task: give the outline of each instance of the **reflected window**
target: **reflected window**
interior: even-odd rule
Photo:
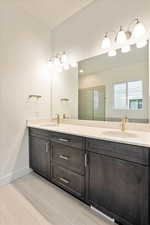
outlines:
[[[129,110],[138,110],[143,109],[143,81],[141,80],[137,81],[132,81],[114,84],[114,108],[117,109],[124,110],[122,109]]]
[[[118,83],[120,84],[115,84],[114,87],[114,103],[115,109],[126,109],[126,92],[127,86],[126,88],[126,83]]]

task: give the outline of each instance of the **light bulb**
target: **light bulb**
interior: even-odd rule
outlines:
[[[111,49],[110,51],[109,49],[108,56],[112,57],[117,55],[117,53],[115,49]]]
[[[79,65],[75,62],[73,62],[72,64],[71,62],[71,67],[75,68]]]
[[[111,41],[107,34],[105,34],[105,36],[102,42],[101,47],[103,49],[107,49],[111,47]]]
[[[55,57],[54,62],[55,66],[59,66],[60,64],[60,59],[57,57]]]
[[[118,32],[116,40],[117,42],[117,44],[123,44],[127,41],[127,37],[125,31],[121,28],[123,27],[120,27],[120,31]]]
[[[68,58],[66,54],[67,53],[63,53],[63,55],[61,57],[61,62],[63,63],[67,63],[68,59]]]
[[[64,70],[69,70],[69,64],[65,63],[67,64],[64,64]]]
[[[130,51],[131,50],[130,45],[126,45],[122,47],[121,50],[122,53],[126,53]]]
[[[57,69],[57,72],[60,73],[63,71],[61,66],[60,65]]]
[[[84,73],[84,70],[82,69],[81,68],[79,72],[81,73]]]
[[[138,39],[142,37],[146,34],[146,30],[143,24],[137,19],[136,22],[136,24],[133,30],[133,31],[132,35],[134,39]]]
[[[50,58],[48,61],[48,67],[51,68],[53,64],[52,65],[52,60]]]
[[[145,40],[141,40],[137,42],[136,45],[137,48],[142,48],[146,46],[147,45],[147,41]]]

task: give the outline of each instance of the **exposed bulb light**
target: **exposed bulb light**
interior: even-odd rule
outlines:
[[[122,53],[126,53],[130,51],[131,49],[130,45],[126,45],[122,47],[121,50]]]
[[[63,63],[67,63],[68,59],[68,58],[65,52],[64,52],[61,57],[61,62]]]
[[[146,46],[147,44],[147,40],[141,40],[137,42],[136,45],[137,48],[142,48]]]
[[[69,64],[64,64],[64,70],[69,70]]]
[[[102,42],[101,48],[104,49],[109,49],[111,46],[111,42],[110,38],[109,38],[107,33],[106,33]]]
[[[136,22],[136,24],[133,30],[132,37],[135,39],[139,39],[143,37],[144,37],[145,33],[146,35],[146,30],[144,26],[139,20],[137,17]]]
[[[111,49],[110,51],[109,49],[108,56],[112,57],[117,55],[117,53],[115,49]]]
[[[116,40],[117,44],[119,44],[119,45],[123,44],[127,41],[127,37],[125,31],[121,28],[123,27],[120,27],[120,31],[118,32]]]

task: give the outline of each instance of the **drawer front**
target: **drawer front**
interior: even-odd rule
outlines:
[[[63,145],[59,143],[53,142],[52,143],[52,160],[56,163],[75,172],[83,175],[84,173],[84,151],[82,151],[78,149]]]
[[[149,148],[138,146],[131,145],[118,143],[93,139],[87,139],[86,146],[87,150],[92,152],[99,153],[105,155],[122,159],[133,162],[138,163],[144,165],[149,165]]]
[[[81,137],[68,134],[59,133],[53,132],[51,132],[51,140],[56,142],[61,143],[67,146],[73,147],[81,149],[83,149],[83,138]]]
[[[49,131],[37,128],[29,128],[29,134],[35,136],[40,136],[49,138],[50,134],[49,135]]]
[[[83,198],[84,194],[84,177],[77,174],[61,167],[54,164],[52,166],[52,178],[51,178],[53,182],[57,184],[59,186],[70,192],[80,198]]]

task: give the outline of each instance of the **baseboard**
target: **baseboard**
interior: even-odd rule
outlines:
[[[33,171],[29,168],[22,168],[22,169],[15,171],[13,171],[13,172],[6,175],[2,177],[0,177],[0,186],[8,184],[19,178],[20,178],[32,172]]]

